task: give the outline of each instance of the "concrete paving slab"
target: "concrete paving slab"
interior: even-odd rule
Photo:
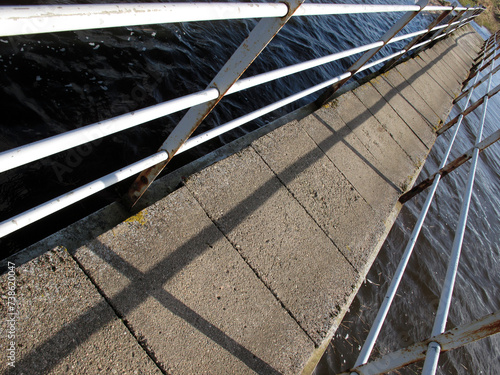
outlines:
[[[353,91],[353,92],[367,108],[373,116],[377,119],[405,153],[409,156],[415,165],[420,165],[424,162],[429,150],[426,146],[406,123],[399,116],[380,93],[375,88],[370,81]]]
[[[445,38],[442,42],[435,46],[438,50],[444,46],[452,47],[456,54],[464,61],[466,65],[470,67],[472,60],[476,57],[480,47],[484,41],[477,41],[476,36],[480,38],[478,34],[473,30],[471,26],[466,26],[456,31],[453,36]],[[442,44],[439,46],[437,45]]]
[[[437,44],[431,49],[424,51],[429,54],[434,55],[441,57],[451,55],[451,61],[454,61],[455,65],[459,67],[460,71],[464,71],[468,72],[471,66],[470,57],[463,52],[459,46],[451,40],[446,39],[446,40],[441,42]]]
[[[460,91],[460,85],[458,82],[458,78],[454,74],[450,68],[443,65],[439,63],[435,60],[430,60],[424,61],[422,57],[425,57],[425,53],[426,52],[422,53],[416,58],[414,60],[421,68],[425,70],[430,77],[453,99]],[[449,58],[444,57],[445,61]]]
[[[376,215],[373,219],[382,221],[381,216],[383,212],[387,212],[388,207],[393,207],[399,196],[399,188],[380,172],[380,168],[376,159],[366,151],[364,146],[340,118],[328,105],[320,109],[316,113],[301,120],[302,126],[320,148],[329,158],[373,209]]]
[[[320,226],[354,267],[359,271],[366,263],[371,254],[376,248],[375,244],[383,232],[383,223],[371,220],[376,216],[372,209],[344,176],[296,121],[294,121],[255,141],[252,145],[257,152],[309,214]]]
[[[390,84],[384,77],[387,75],[377,77],[370,82],[373,86],[388,103],[393,109],[413,131],[424,145],[429,149],[435,143],[436,136],[424,118],[420,115],[412,104],[411,104],[400,94],[398,89]]]
[[[150,349],[165,372],[173,374],[245,374],[250,373],[273,374],[298,374],[315,345],[269,291],[224,236],[209,219],[203,210],[186,188],[182,188],[78,250],[76,256],[87,271],[96,281],[111,303],[125,318]]]
[[[434,112],[440,120],[444,121],[448,115],[450,109],[452,105],[453,98],[427,73],[419,74],[415,74],[415,71],[419,71],[420,67],[414,60],[410,60],[395,67],[395,69],[399,71],[405,79],[411,86],[424,100]]]
[[[465,52],[469,57],[471,63],[477,56],[477,54],[483,41],[479,41],[479,35],[475,31],[471,30],[472,26],[466,26],[470,29],[465,29],[461,30],[462,34],[455,37],[456,44],[460,47],[461,51]]]
[[[408,176],[408,172],[415,169],[413,164],[406,153],[356,96],[351,92],[347,92],[336,100],[336,110],[340,117],[344,122],[374,156],[378,161],[381,168],[381,172],[391,180],[398,188],[403,188]]]
[[[0,371],[5,374],[124,374],[162,374],[159,369],[138,343],[134,337],[114,312],[70,255],[63,248],[57,248],[15,269],[13,279],[15,283],[17,302],[14,312],[18,313],[14,328],[15,336],[9,340],[7,333],[12,329],[7,325],[7,318],[11,318],[8,308],[9,274],[5,274],[0,277],[0,287],[2,318],[0,340],[2,352],[6,353],[11,340],[15,343],[15,368],[10,367],[4,357],[0,365]]]
[[[212,220],[237,249],[244,259],[318,346],[331,328],[336,315],[341,311],[341,307],[353,290],[358,278],[356,271],[321,229],[287,190],[255,151],[250,147],[227,158],[189,178],[186,184]]]
[[[426,120],[431,128],[436,126],[440,122],[440,118],[438,116],[429,105],[411,85],[399,71],[396,67],[383,75],[383,78],[391,85],[398,90],[399,94],[416,110],[418,114]],[[412,77],[418,77],[418,72],[414,72]],[[402,65],[407,63],[403,63]]]
[[[460,59],[454,54],[453,50],[449,51],[447,54],[441,55],[437,53],[437,51],[430,49],[419,54],[419,57],[423,60],[418,60],[424,64],[431,63],[431,61],[435,61],[436,65],[440,67],[442,73],[447,75],[450,74],[455,80],[460,90],[463,81],[463,77],[468,74],[468,70],[456,60]]]

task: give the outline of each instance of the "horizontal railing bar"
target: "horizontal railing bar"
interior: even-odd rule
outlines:
[[[239,80],[227,93],[227,95],[277,79],[328,63],[366,51],[375,48],[382,46],[383,42],[380,41],[368,44],[341,52],[318,58],[301,63],[296,64],[291,66],[278,69],[251,77]],[[426,29],[417,32],[400,36],[389,41],[387,44],[395,43],[395,42],[411,38],[416,35],[420,35],[430,31]],[[440,25],[430,30],[432,31],[442,28]],[[454,23],[458,24],[459,22]]]
[[[452,350],[496,334],[500,332],[500,311],[485,316],[468,324],[452,329],[441,334],[399,350],[395,352],[389,353],[373,361],[342,373],[339,375],[364,374],[385,374],[407,365],[424,359],[427,349],[428,343],[435,342],[439,344],[442,352]]]
[[[388,42],[388,44],[396,42],[407,39],[427,33],[434,31],[435,31],[448,27],[456,25],[462,22],[463,21],[457,21],[450,24],[446,24],[437,26],[434,27],[429,30],[428,29],[424,29],[411,33],[399,36],[394,38]]]
[[[217,89],[212,88],[138,110],[92,124],[19,147],[0,153],[0,172],[2,172],[57,153],[72,148],[138,125],[196,105],[217,98],[219,94]]]
[[[104,189],[139,173],[143,170],[159,163],[167,159],[168,155],[166,152],[162,151],[119,170],[111,173],[99,179],[80,187],[42,204],[32,209],[26,211],[12,218],[0,223],[0,237],[3,237],[36,221],[100,191]]]
[[[355,73],[358,73],[364,71],[373,67],[384,62],[393,58],[401,55],[407,52],[406,50],[401,50],[403,51],[400,51],[382,58],[370,63],[366,64]]]
[[[137,3],[133,4],[92,4],[70,5],[16,6],[0,6],[0,36],[26,35],[43,33],[142,25],[173,23],[184,22],[276,17],[283,17],[288,13],[288,7],[283,3],[180,3],[154,4]],[[418,11],[420,7],[413,5],[382,5],[344,4],[303,4],[293,16],[300,16],[395,12]],[[426,6],[422,11],[441,11],[453,9],[452,7],[432,6]]]
[[[478,148],[480,152],[484,150],[493,144],[500,140],[500,130],[497,130],[488,137],[483,140],[460,156],[440,169],[435,173],[415,186],[410,190],[401,196],[399,200],[401,203],[405,203],[419,193],[424,190],[432,184],[435,178],[439,175],[443,177],[450,173],[472,158],[474,149]]]
[[[293,95],[267,106],[231,121],[225,124],[191,138],[183,144],[176,154],[186,151],[220,135],[238,127],[263,115],[273,111],[298,100],[333,84],[352,75],[349,73],[345,73],[329,80]]]
[[[322,65],[342,59],[365,51],[383,45],[382,41],[369,44],[326,56],[293,65],[257,75],[240,80],[229,90],[227,94],[231,94],[249,88],[280,78]]]
[[[352,73],[345,73],[320,84],[296,94],[290,97],[241,117],[217,128],[192,138],[185,142],[178,153],[186,150],[220,135],[219,131],[223,128],[225,132],[250,121],[262,115],[313,93],[350,76]],[[9,220],[0,223],[0,237],[12,232],[5,228],[6,233],[2,235],[4,226],[7,228],[15,228],[20,220],[27,223],[23,226],[40,219],[44,216],[40,216],[42,212],[47,212],[45,216],[50,215],[53,211],[44,209],[44,204],[34,209],[34,214],[36,219],[29,219],[29,213],[33,210],[29,210]],[[64,197],[69,194],[76,195],[75,192],[78,191],[78,194],[82,194],[82,199],[86,197],[85,193],[81,193],[78,188],[71,192],[54,199],[48,203],[59,200],[68,201]],[[159,162],[166,160],[169,156],[165,156],[165,159],[160,160]],[[53,202],[50,207],[57,207]],[[90,184],[98,183],[99,179]],[[84,190],[88,191],[85,184]],[[146,162],[147,158],[142,160]],[[62,209],[67,206],[61,206]],[[125,170],[131,166],[124,168]],[[385,58],[380,60],[385,60]],[[72,203],[77,201],[72,201]],[[381,63],[382,61],[377,62]]]
[[[393,43],[397,42],[410,38],[417,36],[422,35],[429,32],[433,30],[438,30],[436,29],[441,28],[441,26],[438,26],[430,30],[426,29],[424,29],[411,33],[407,34],[392,38],[388,43]]]
[[[216,88],[195,93],[142,109],[89,125],[0,153],[0,173],[71,148],[115,133],[141,124],[217,98],[218,94]],[[381,41],[308,61],[243,79],[237,81],[229,91],[227,95],[308,69],[344,58],[383,45]]]
[[[70,5],[21,6],[8,6],[0,7],[0,36],[7,36],[104,28],[143,25],[214,20],[273,17],[284,17],[288,11],[287,5],[283,3],[176,3],[160,4],[134,3],[132,4],[92,4]]]
[[[439,39],[446,36],[448,34],[445,34],[440,36],[433,40],[428,40],[413,46],[407,51],[403,49],[403,50],[387,56],[387,57],[382,58],[371,63],[365,65],[357,72],[360,72],[366,70],[375,66],[381,63],[404,54],[409,51],[419,48],[423,46]]]

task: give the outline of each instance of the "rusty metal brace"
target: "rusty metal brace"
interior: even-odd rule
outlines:
[[[433,182],[437,175],[443,177],[453,171],[472,158],[473,152],[475,148],[478,148],[480,152],[484,150],[493,144],[500,140],[500,130],[497,130],[478,144],[467,151],[462,155],[451,162],[428,178],[423,181],[401,196],[398,200],[403,204],[430,186]]]
[[[430,343],[435,343],[439,345],[441,352],[445,352],[485,338],[500,332],[500,310],[492,314],[487,315],[482,318],[465,325],[450,330],[424,341],[419,342],[408,347],[385,355],[378,359],[366,364],[357,367],[339,375],[353,375],[384,374],[390,372],[407,365],[424,359]]]
[[[145,170],[139,175],[131,186],[125,199],[128,206],[132,207],[144,193],[149,186],[160,173],[182,145],[196,129],[248,67],[286,23],[305,0],[291,0],[286,2],[289,10],[286,16],[281,18],[269,18],[261,20],[226,63],[208,86],[210,88],[215,87],[219,92],[218,98],[191,108],[181,120],[158,150],[168,152],[167,160]]]

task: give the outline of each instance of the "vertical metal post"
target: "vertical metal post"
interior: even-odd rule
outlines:
[[[429,25],[426,33],[415,38],[406,45],[403,49],[406,52],[388,61],[382,69],[383,71],[387,71],[397,64],[410,49],[412,47],[421,41],[428,36],[432,29],[436,26],[454,10],[448,10],[444,11]]]
[[[416,4],[421,8],[417,11],[413,11],[405,13],[381,38],[378,42],[383,42],[383,44],[368,51],[363,54],[346,72],[351,74],[348,77],[335,84],[324,92],[316,101],[317,106],[321,106],[327,102],[331,96],[361,68],[378,52],[397,34],[427,5],[429,0],[419,0]]]
[[[208,86],[209,89],[215,87],[220,93],[217,99],[192,107],[180,121],[159,149],[168,153],[168,159],[164,162],[156,165],[142,172],[136,179],[130,188],[125,198],[130,206],[134,205],[183,144],[222,98],[229,89],[238,79],[290,18],[304,0],[290,0],[286,1],[288,8],[286,17],[276,18],[267,18],[260,21],[227,62]]]
[[[480,128],[476,140],[476,146],[473,153],[472,163],[462,205],[458,224],[452,248],[452,252],[448,266],[437,312],[431,336],[436,336],[442,333],[445,329],[455,282],[467,220],[477,164],[479,152],[478,144],[481,140],[487,111],[488,97],[486,97],[483,108],[482,118]],[[436,371],[441,347],[436,341],[429,344],[427,353],[422,372],[425,375],[434,375]],[[492,73],[494,66],[493,62],[488,83],[487,92],[491,90]]]

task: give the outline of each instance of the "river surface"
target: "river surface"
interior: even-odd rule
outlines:
[[[10,37],[0,37],[0,151],[9,149],[105,119],[204,89],[213,77],[257,22],[256,20],[185,23],[130,27]],[[8,218],[113,171],[154,153],[185,112],[171,115],[10,171],[0,175],[0,221]],[[460,206],[460,197],[468,170],[467,165],[442,183],[403,284],[376,351],[382,353],[428,336]],[[452,325],[462,324],[499,308],[499,185],[499,149],[495,146],[481,155],[473,200],[450,320]],[[244,77],[318,57],[378,40],[400,14],[300,17],[291,20],[245,73]],[[383,296],[423,201],[422,195],[406,205],[346,318],[327,354],[318,373],[327,374],[353,365],[361,341]],[[358,55],[227,97],[204,122],[198,132],[209,129],[342,73]],[[73,222],[120,197],[132,181],[127,181],[0,240],[0,257],[5,257]],[[499,339],[485,341],[443,357],[441,373],[500,374]],[[166,173],[315,99],[310,96],[173,159]],[[424,175],[434,171],[444,147],[440,140],[424,170]],[[402,33],[423,29],[430,21],[430,16],[418,16]],[[465,126],[457,148],[462,151],[471,145],[473,128]],[[78,3],[78,1],[2,1],[0,5],[17,4]],[[412,1],[336,1],[346,3],[412,4]],[[403,42],[383,48],[381,55],[387,55],[404,46]],[[494,116],[485,130],[486,136],[498,125]],[[490,113],[500,113],[498,103],[494,103]]]

